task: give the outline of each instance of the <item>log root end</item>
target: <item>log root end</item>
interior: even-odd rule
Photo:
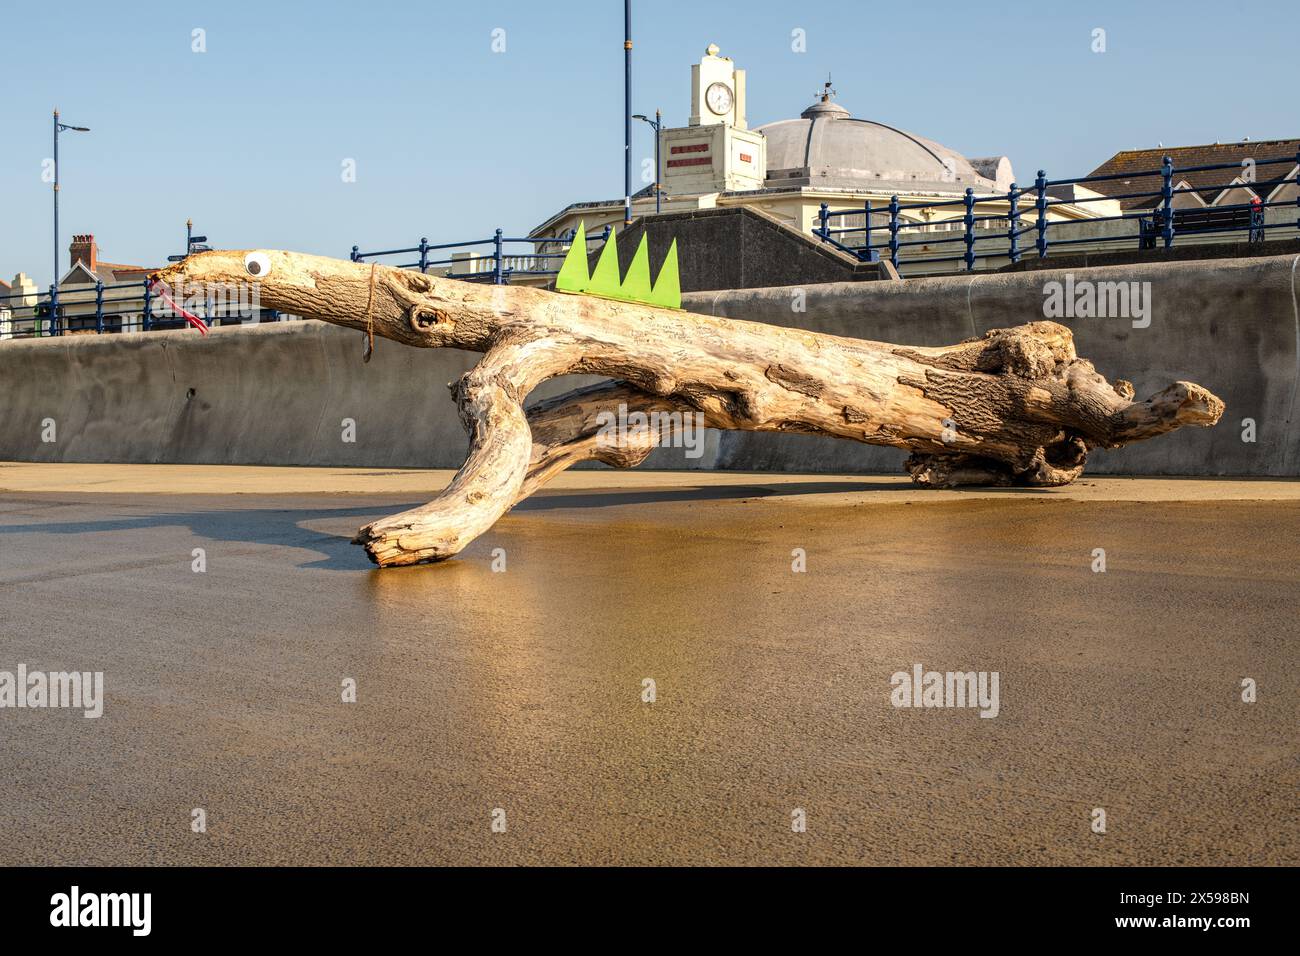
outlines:
[[[963,453],[947,455],[913,452],[905,462],[905,468],[918,486],[929,488],[949,488],[974,485],[998,487],[1017,486],[1042,487],[1058,487],[1071,483],[1083,473],[1089,448],[1079,436],[1069,436],[1051,446],[1037,449],[1025,467],[1014,467],[1008,463],[985,457]]]

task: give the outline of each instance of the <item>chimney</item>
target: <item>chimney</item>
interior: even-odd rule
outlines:
[[[85,264],[87,268],[94,272],[97,266],[97,246],[93,234],[75,234],[69,248],[70,256],[70,267],[75,266],[79,261]]]

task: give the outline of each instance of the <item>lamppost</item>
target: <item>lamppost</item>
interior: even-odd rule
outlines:
[[[660,151],[660,134],[662,126],[661,111],[656,109],[655,119],[651,120],[644,114],[635,114],[633,118],[646,122],[655,132],[655,181],[653,186],[656,204],[656,215],[661,212],[661,174]]]
[[[632,220],[631,193],[632,171],[631,140],[631,68],[632,50],[631,27],[631,0],[625,0],[625,38],[624,42],[625,60],[625,104],[624,115],[625,137],[625,226],[630,224]]]
[[[89,128],[59,123],[59,112],[56,107],[53,114],[54,178],[54,214],[53,218],[54,236],[54,273],[51,288],[50,333],[55,334],[57,330],[58,316],[58,289],[59,277],[58,273],[60,253],[58,209],[59,209],[59,132],[64,131],[89,131]]]

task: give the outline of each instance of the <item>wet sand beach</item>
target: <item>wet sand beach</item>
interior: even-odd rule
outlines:
[[[1059,492],[919,493],[894,477],[575,472],[519,507],[451,563],[378,571],[348,539],[360,524],[425,501],[447,473],[189,467],[0,465],[0,667],[104,672],[104,716],[54,709],[0,709],[0,864],[830,863],[867,864],[1296,864],[1300,653],[1300,483],[1101,479]],[[899,708],[891,705],[891,674],[924,669],[999,674],[999,713],[986,720],[973,708]],[[206,811],[207,833],[191,832],[192,809]],[[1091,832],[1093,809],[1106,810],[1106,833]],[[1259,687],[1255,704],[1240,700],[1245,677]],[[343,681],[355,681],[356,703],[342,701]]]

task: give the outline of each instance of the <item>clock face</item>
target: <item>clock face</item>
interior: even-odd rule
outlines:
[[[718,115],[725,115],[731,111],[733,104],[733,97],[732,90],[725,83],[715,82],[707,88],[705,96],[706,105],[714,113]]]

